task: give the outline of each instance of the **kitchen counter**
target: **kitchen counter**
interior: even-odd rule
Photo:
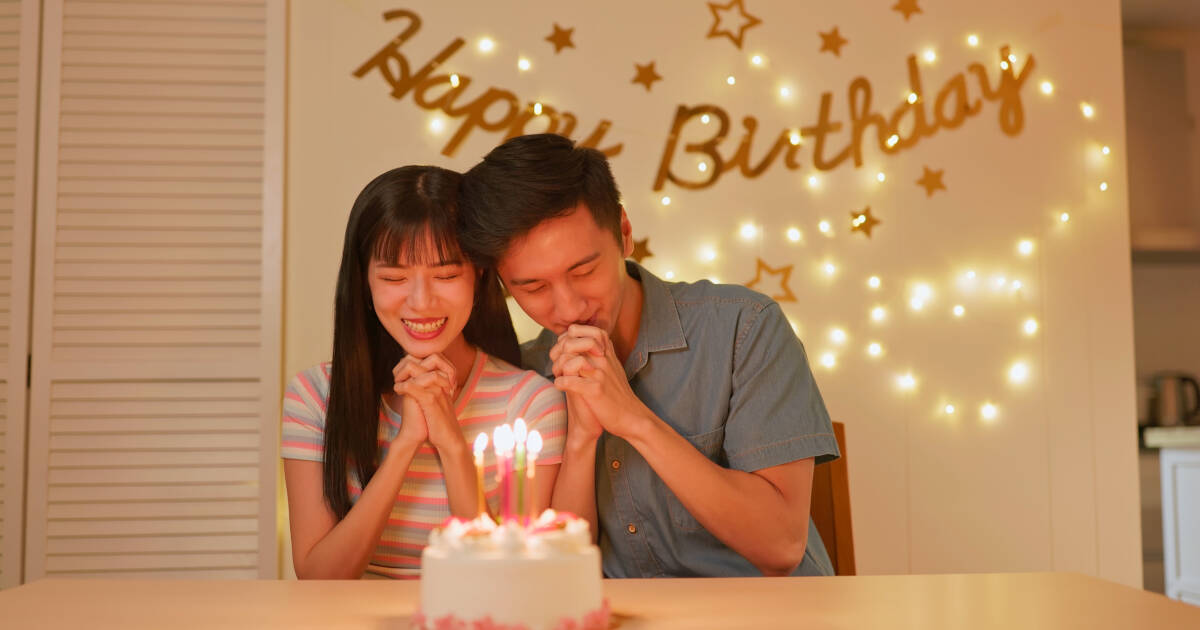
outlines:
[[[1200,448],[1200,425],[1195,426],[1155,427],[1146,428],[1144,432],[1144,440],[1147,447],[1164,449],[1169,448]]]

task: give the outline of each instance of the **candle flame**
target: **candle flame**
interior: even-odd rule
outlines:
[[[523,445],[527,438],[527,429],[525,421],[521,418],[517,418],[513,426],[513,436],[515,443]]]
[[[515,442],[512,428],[509,424],[504,424],[494,430],[493,439],[494,448],[497,454],[502,454],[507,453],[512,451]]]
[[[482,455],[486,448],[488,443],[488,435],[484,432],[480,432],[477,436],[474,442],[474,454],[478,457]]]
[[[536,458],[542,449],[543,445],[543,441],[539,433],[536,429],[529,432],[527,440],[527,450],[531,460]]]

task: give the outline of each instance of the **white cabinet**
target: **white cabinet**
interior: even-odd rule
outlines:
[[[1161,447],[1160,460],[1163,514],[1163,541],[1165,584],[1165,594],[1169,597],[1200,606],[1200,426],[1168,429],[1152,429],[1147,431],[1146,440],[1148,445]]]

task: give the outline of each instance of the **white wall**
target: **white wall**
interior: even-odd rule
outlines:
[[[1070,570],[1140,586],[1128,221],[1119,15],[1117,1],[1019,0],[1005,4],[929,3],[908,21],[882,3],[745,2],[747,10],[764,21],[746,31],[743,50],[724,38],[707,39],[714,20],[704,3],[567,3],[538,0],[514,7],[501,3],[405,3],[423,18],[421,30],[399,48],[415,71],[458,36],[467,44],[433,74],[455,72],[472,79],[464,103],[493,86],[576,113],[583,136],[602,118],[614,122],[601,146],[623,141],[623,152],[611,160],[638,238],[650,237],[650,270],[743,283],[754,277],[756,260],[794,267],[789,284],[798,301],[783,303],[806,344],[830,412],[847,425],[856,551],[860,573]],[[467,169],[503,135],[475,130],[452,157],[440,152],[461,121],[445,118],[442,132],[430,131],[431,113],[416,106],[410,93],[398,101],[376,71],[357,79],[350,74],[403,28],[380,17],[392,1],[291,4],[285,367],[289,374],[329,356],[332,292],[345,216],[356,193],[371,177],[393,166],[417,162]],[[927,97],[973,62],[983,63],[994,86],[1001,44],[1008,43],[1022,68],[1031,52],[1037,64],[1020,93],[1025,127],[1015,136],[1000,131],[998,102],[984,102],[981,113],[893,155],[865,143],[863,165],[815,171],[811,137],[797,153],[800,170],[788,170],[778,160],[757,179],[730,172],[706,190],[652,189],[676,106],[713,104],[728,112],[734,127],[718,151],[732,157],[747,114],[759,120],[751,154],[757,163],[780,130],[816,123],[821,92],[831,92],[833,119],[847,121],[847,86],[861,75],[873,86],[875,110],[890,113],[908,95],[905,58],[934,47],[937,60],[919,63]],[[870,239],[849,232],[849,212],[869,205],[881,221]],[[947,189],[930,197],[915,184],[925,166],[944,170]],[[554,23],[575,28],[574,47],[556,55],[546,38]],[[838,57],[820,52],[819,32],[835,27],[850,41]],[[631,82],[635,65],[652,61],[663,78],[650,92]],[[909,309],[910,293],[917,282],[929,284],[934,296],[920,312]],[[1020,387],[1008,383],[1008,368],[1020,359],[1030,368],[1031,380]],[[675,159],[675,171],[697,174],[694,154]],[[912,372],[918,387],[907,393],[896,388],[896,376]],[[762,227],[761,235],[748,241],[738,236],[745,221]],[[890,310],[886,323],[874,324],[868,314],[878,304]],[[712,133],[696,122],[683,135],[700,141]],[[830,135],[832,154],[848,143],[846,130]],[[864,351],[870,340],[883,344],[884,356],[873,360]],[[1041,324],[1036,335],[1024,336],[1020,326],[1030,316]],[[498,45],[488,56],[474,46],[486,34]],[[1023,237],[1036,243],[1029,258],[1015,252]],[[993,422],[979,416],[986,401],[1000,410]],[[834,326],[848,332],[845,346],[829,340]],[[832,370],[815,364],[826,352],[837,356]],[[804,231],[800,244],[784,238],[789,226]],[[978,271],[976,287],[960,282],[968,268]],[[878,293],[864,285],[872,273],[884,280]],[[826,260],[839,267],[832,280],[819,271]],[[530,58],[532,71],[518,71],[517,56]],[[718,252],[710,263],[699,256],[702,245]],[[767,57],[762,69],[747,61],[754,52]],[[979,98],[978,82],[967,74],[970,97]],[[1080,115],[1084,100],[1096,108],[1092,119]],[[823,219],[835,228],[828,238],[817,229]],[[966,307],[965,318],[950,315],[955,303]],[[969,32],[980,36],[978,49],[966,45]],[[990,287],[998,274],[1007,280],[1002,291]],[[1042,80],[1053,82],[1052,95],[1038,91]],[[777,95],[784,83],[793,90],[786,100]],[[778,278],[760,289],[778,293]]]

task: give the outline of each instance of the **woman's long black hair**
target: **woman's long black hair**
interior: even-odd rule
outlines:
[[[432,166],[407,166],[384,172],[369,183],[356,198],[348,220],[336,289],[334,333],[330,389],[326,415],[323,476],[325,497],[339,520],[347,514],[351,506],[347,484],[350,466],[364,488],[376,471],[377,439],[381,396],[394,388],[392,370],[406,353],[381,324],[374,311],[367,276],[371,259],[416,264],[463,258],[456,235],[460,222],[457,199],[460,173]],[[519,345],[495,269],[484,268],[477,277],[473,308],[462,333],[468,343],[515,365],[520,365]],[[430,242],[436,251],[426,251]]]

